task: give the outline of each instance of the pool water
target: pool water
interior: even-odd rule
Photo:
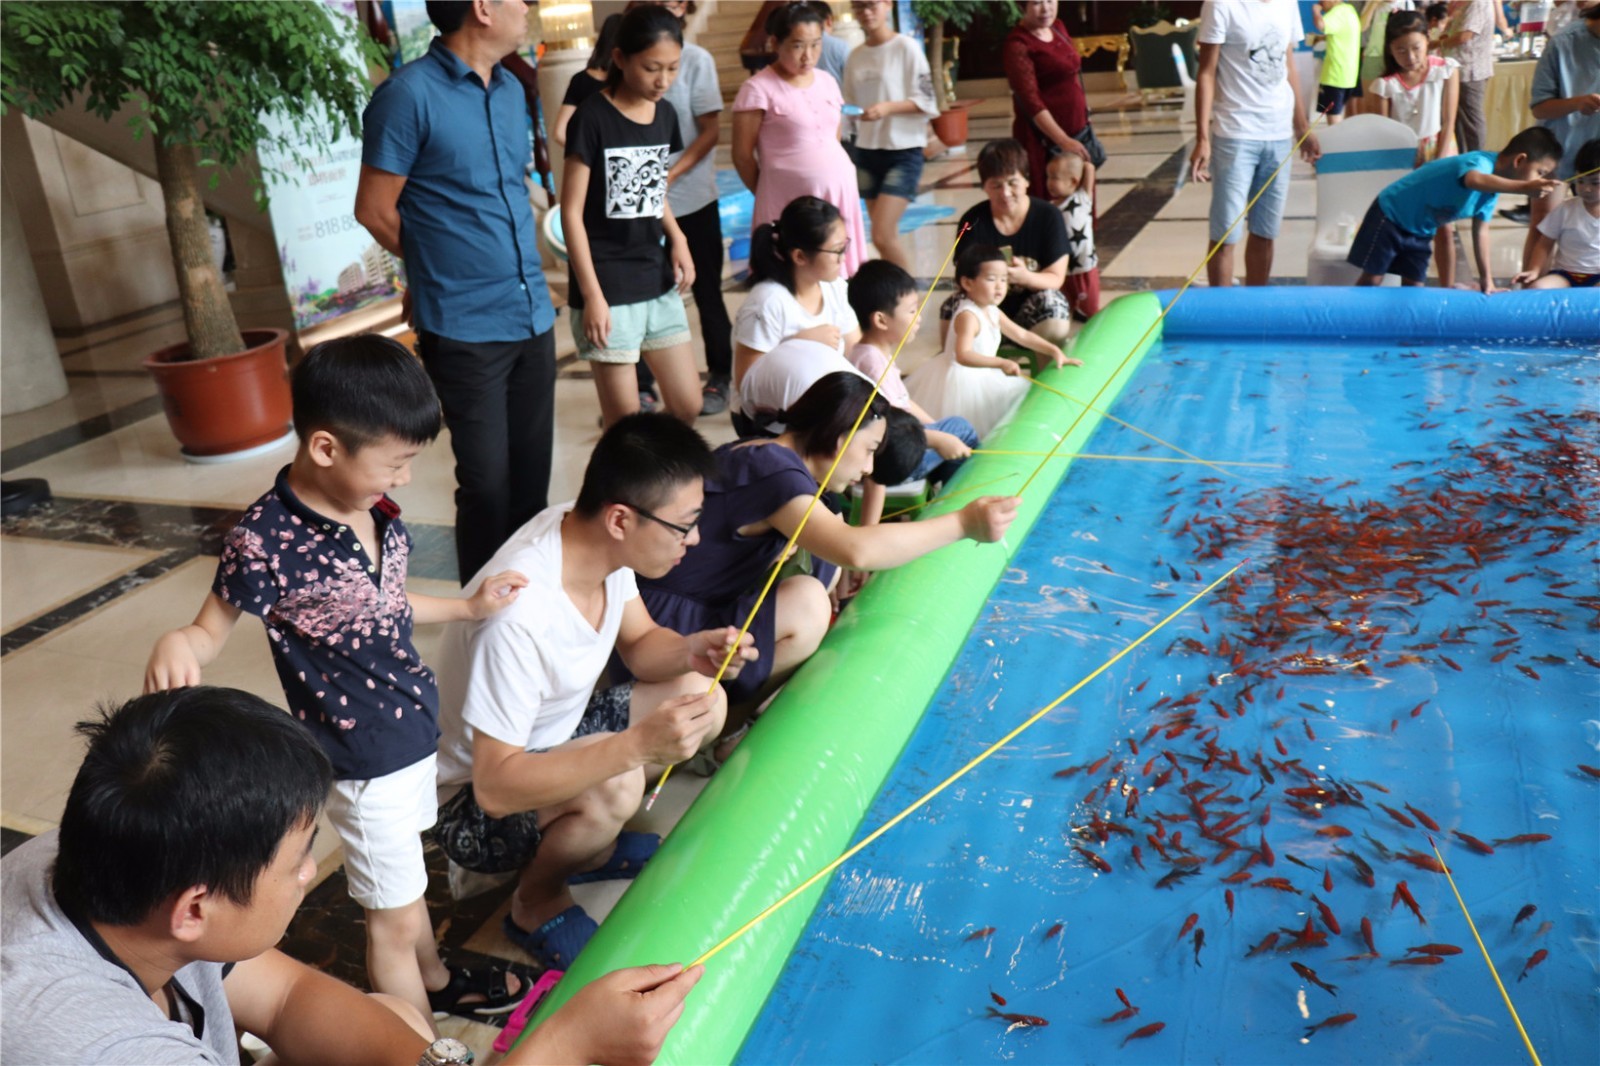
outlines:
[[[1600,769],[1600,699],[1600,359],[1576,348],[1394,348],[1166,342],[1151,352],[1112,413],[1204,457],[1259,466],[1078,460],[986,609],[864,825],[863,836],[1129,643],[1238,561],[1239,573],[838,872],[741,1052],[741,1062],[1520,1062],[1527,1054],[1444,876],[1429,868],[1436,839],[1536,1049],[1546,1063],[1593,1062],[1600,1043]],[[1175,454],[1107,421],[1085,451],[1155,459]],[[1404,882],[1418,914],[1395,891]]]

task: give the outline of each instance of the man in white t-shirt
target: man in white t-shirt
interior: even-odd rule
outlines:
[[[1209,221],[1209,243],[1225,242],[1207,264],[1208,281],[1213,287],[1233,285],[1238,226],[1230,227],[1259,193],[1249,211],[1245,257],[1246,285],[1268,285],[1276,240],[1291,180],[1288,158],[1295,139],[1306,131],[1307,120],[1295,72],[1294,51],[1305,34],[1295,0],[1206,0],[1197,37],[1199,66],[1195,92],[1197,131],[1190,162],[1193,181],[1214,181]],[[1312,163],[1321,155],[1316,136],[1308,136],[1301,146],[1302,157]]]
[[[909,270],[910,258],[899,242],[898,225],[909,203],[916,196],[923,169],[929,119],[939,115],[930,70],[923,48],[916,40],[894,31],[890,0],[856,0],[851,6],[865,34],[865,42],[851,51],[844,68],[842,87],[845,102],[861,108],[852,158],[857,167],[860,191],[867,204],[872,226],[872,240],[881,257]]]
[[[655,624],[637,594],[635,575],[664,576],[696,541],[704,478],[715,473],[713,455],[700,435],[666,415],[640,414],[619,420],[602,437],[591,457],[577,502],[548,508],[511,536],[493,559],[516,559],[531,577],[516,610],[501,611],[494,623],[452,626],[437,664],[440,687],[440,815],[434,834],[453,863],[484,874],[521,870],[504,930],[509,939],[546,967],[567,970],[597,925],[574,901],[568,883],[634,877],[660,841],[654,835],[621,831],[637,810],[645,783],[645,767],[681,763],[718,737],[727,711],[724,692],[709,685],[738,632],[730,627],[683,636]],[[638,681],[594,691],[614,650]],[[756,654],[747,635],[728,665],[728,677]]]

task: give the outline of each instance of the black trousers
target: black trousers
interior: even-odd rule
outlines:
[[[732,360],[731,324],[722,293],[722,278],[725,255],[718,202],[714,202],[701,209],[677,219],[686,239],[696,273],[692,289],[700,322],[709,379],[731,380]],[[653,388],[654,380],[643,359],[638,362],[638,379],[641,392]]]
[[[425,332],[419,333],[419,353],[441,399],[445,422],[450,430],[456,477],[456,546],[460,582],[465,586],[511,533],[547,506],[553,444],[555,366],[553,330],[523,340],[504,342],[464,342]]]

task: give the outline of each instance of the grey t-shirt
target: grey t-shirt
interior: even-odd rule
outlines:
[[[232,1016],[222,984],[226,969],[222,964],[199,962],[181,968],[174,977],[181,1013],[188,1014],[188,1022],[170,1020],[88,925],[82,933],[57,905],[50,887],[50,872],[56,855],[57,833],[53,830],[18,847],[0,863],[0,932],[5,948],[0,960],[0,996],[4,1003],[3,1041],[6,1061],[35,1064],[237,1064],[239,1060]]]
[[[685,150],[698,136],[697,117],[721,111],[723,104],[715,62],[707,50],[692,43],[684,43],[678,75],[665,95],[665,100],[672,105],[678,117],[680,133]],[[716,153],[713,149],[669,187],[668,202],[674,217],[682,217],[703,209],[717,199],[714,170]],[[668,166],[677,162],[678,155],[673,155]]]

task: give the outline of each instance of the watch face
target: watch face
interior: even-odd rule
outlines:
[[[466,1066],[474,1061],[475,1055],[468,1046],[458,1039],[446,1037],[436,1040],[427,1048],[421,1061],[422,1066]]]

